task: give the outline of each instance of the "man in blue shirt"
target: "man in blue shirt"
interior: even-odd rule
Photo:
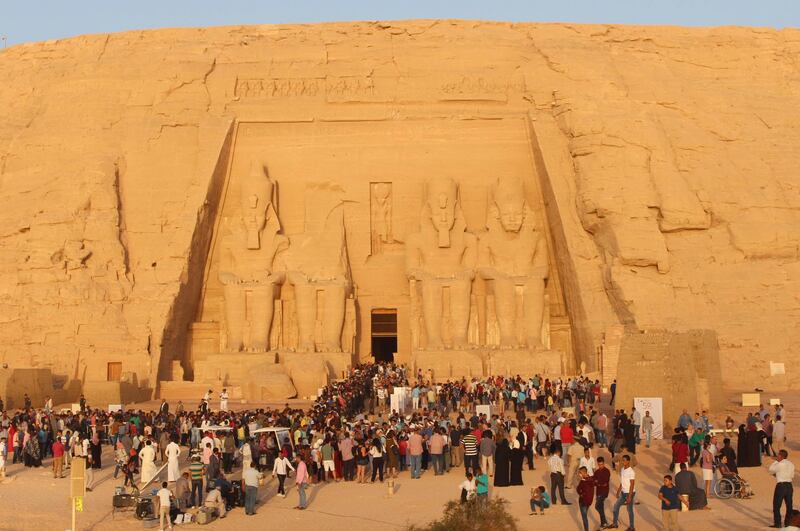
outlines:
[[[700,414],[696,412],[695,414],[695,418],[693,423],[695,429],[702,429],[703,431],[707,431],[707,426],[704,420],[700,415]]]
[[[678,489],[673,485],[672,475],[665,475],[663,481],[663,486],[659,489],[658,497],[661,501],[662,519],[663,529],[666,531],[679,529],[677,516],[680,511],[680,502]]]
[[[686,430],[691,423],[692,425],[692,420],[686,409],[684,409],[678,420],[678,425],[681,429]]]

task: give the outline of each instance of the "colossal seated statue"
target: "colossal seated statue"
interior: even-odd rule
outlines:
[[[351,292],[352,284],[347,252],[344,218],[344,208],[341,198],[341,190],[327,183],[309,185],[306,191],[305,233],[291,237],[291,247],[286,259],[287,269],[287,282],[294,287],[296,319],[298,338],[298,350],[302,352],[342,352],[342,334],[348,296]]]
[[[500,348],[512,348],[523,347],[536,348],[542,346],[542,325],[545,308],[545,282],[548,276],[548,259],[545,233],[536,226],[535,214],[526,201],[524,188],[521,180],[514,178],[498,179],[492,189],[487,212],[487,230],[480,235],[478,249],[478,274],[489,283],[494,296],[496,317],[500,333]]]
[[[275,286],[283,282],[284,274],[278,271],[279,254],[288,247],[288,239],[280,233],[281,227],[273,201],[274,187],[261,164],[254,164],[241,184],[241,209],[239,214],[225,220],[225,232],[221,241],[221,253],[219,267],[219,279],[224,287],[225,327],[228,351],[242,351],[263,352],[269,349],[269,335],[272,322],[275,294]]]
[[[423,206],[419,232],[409,236],[406,246],[406,273],[411,281],[412,301],[417,297],[416,289],[421,295],[421,309],[426,337],[424,348],[431,350],[446,348],[462,349],[468,347],[468,329],[470,313],[471,285],[474,277],[477,246],[475,236],[466,231],[466,224],[459,202],[458,186],[451,178],[436,178],[425,184],[425,201]],[[452,340],[446,345],[443,332],[444,316],[448,316]],[[418,326],[413,321],[412,327]],[[418,336],[418,331],[411,331]]]

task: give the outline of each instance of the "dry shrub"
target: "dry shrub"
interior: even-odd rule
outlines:
[[[499,497],[484,503],[471,501],[464,504],[454,501],[448,502],[445,506],[443,517],[424,526],[410,526],[407,531],[514,531],[518,530],[516,522],[512,515],[508,513],[505,506],[507,502]]]

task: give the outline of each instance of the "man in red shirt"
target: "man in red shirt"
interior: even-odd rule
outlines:
[[[52,446],[53,460],[52,469],[53,467],[53,478],[63,478],[63,461],[65,449],[61,439],[61,432],[59,432]]]
[[[577,487],[577,492],[579,496],[579,507],[583,524],[584,531],[589,531],[588,512],[593,502],[595,487],[595,481],[593,477],[588,475],[587,467],[581,466],[578,471],[580,479],[580,481]]]
[[[596,499],[595,508],[600,518],[600,527],[604,529],[608,524],[604,510],[604,504],[609,494],[610,482],[610,471],[605,465],[604,458],[601,456],[596,458],[597,467],[593,475],[596,487]]]
[[[569,421],[566,421],[561,424],[560,434],[560,438],[562,449],[562,454],[565,460],[565,464],[567,464],[567,458],[572,459],[569,455],[569,449],[572,444],[574,444],[574,432]],[[573,478],[569,478],[568,483],[572,484]]]

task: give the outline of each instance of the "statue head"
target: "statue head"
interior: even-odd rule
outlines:
[[[242,181],[241,196],[242,217],[246,232],[247,249],[260,249],[260,235],[266,224],[268,208],[272,200],[273,185],[266,173],[264,166],[260,163],[254,163],[249,173]]]
[[[455,223],[457,213],[456,208],[458,196],[458,188],[456,183],[450,178],[435,178],[428,182],[426,188],[426,205],[429,212],[431,221],[438,234],[438,247],[450,247],[450,233]]]
[[[505,232],[519,232],[525,220],[525,216],[526,210],[524,189],[521,180],[516,178],[506,178],[504,179],[499,179],[494,188],[493,193],[493,199],[495,214]]]

